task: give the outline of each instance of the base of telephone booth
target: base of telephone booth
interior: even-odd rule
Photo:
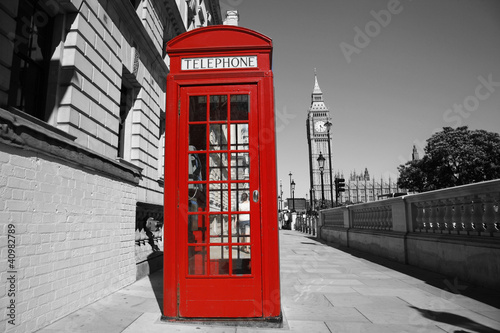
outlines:
[[[283,317],[282,312],[279,317],[259,318],[191,318],[169,317],[161,315],[161,321],[171,323],[195,325],[222,326],[248,327],[263,328],[282,328],[288,325],[284,324]]]

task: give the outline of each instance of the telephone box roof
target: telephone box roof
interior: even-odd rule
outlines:
[[[174,38],[167,43],[167,53],[172,54],[190,52],[202,53],[207,52],[215,52],[221,49],[229,51],[247,50],[250,49],[259,50],[257,49],[272,51],[272,40],[268,37],[255,31],[242,27],[226,25],[218,25],[198,28],[182,34]]]

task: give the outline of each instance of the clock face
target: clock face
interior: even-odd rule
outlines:
[[[315,124],[315,130],[318,132],[325,132],[326,130],[325,122],[323,121],[316,121]]]

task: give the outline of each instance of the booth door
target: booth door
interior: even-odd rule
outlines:
[[[262,298],[259,178],[257,90],[255,85],[233,85],[230,86],[181,87],[180,106],[180,132],[179,161],[181,165],[179,179],[179,234],[182,245],[179,268],[179,317],[262,317]]]

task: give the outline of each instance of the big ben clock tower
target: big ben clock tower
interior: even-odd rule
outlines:
[[[332,172],[330,163],[328,141],[331,143],[331,131],[330,133],[327,125],[331,124],[331,120],[329,110],[324,102],[323,94],[319,86],[317,76],[315,70],[315,79],[313,91],[311,95],[311,105],[308,110],[308,114],[306,123],[309,152],[310,187],[311,191],[310,196],[310,202],[312,207],[318,207],[321,203],[322,196],[321,181],[321,173],[317,159],[321,153],[325,159],[323,174],[324,192],[325,204],[327,207],[331,207],[330,197],[331,198],[330,176]]]

